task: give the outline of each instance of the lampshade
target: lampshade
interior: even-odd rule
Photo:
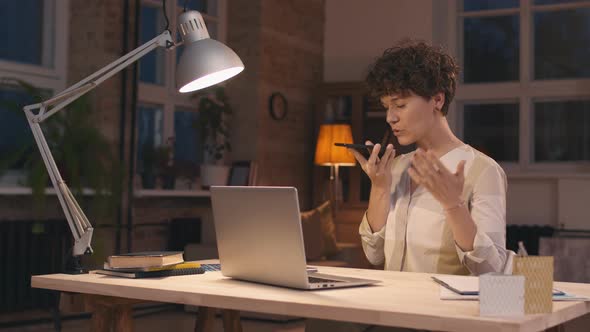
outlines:
[[[335,146],[334,143],[353,143],[351,128],[351,126],[347,124],[325,124],[320,126],[317,143],[314,163],[318,165],[327,166],[337,165],[342,166],[355,166],[356,161],[353,155],[347,148]]]
[[[176,86],[179,92],[184,93],[202,89],[218,83],[230,78],[238,74],[244,69],[244,65],[235,52],[225,45],[215,40],[210,38],[207,28],[201,14],[196,11],[189,11],[179,15],[179,31],[185,46],[176,70]]]

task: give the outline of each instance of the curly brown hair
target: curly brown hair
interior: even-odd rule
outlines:
[[[441,49],[427,44],[421,41],[405,40],[386,50],[369,68],[369,72],[366,79],[371,95],[377,98],[394,94],[400,94],[405,97],[411,92],[429,100],[433,96],[438,93],[443,92],[445,96],[445,101],[441,111],[443,115],[447,115],[449,106],[455,94],[459,68],[455,60]]]

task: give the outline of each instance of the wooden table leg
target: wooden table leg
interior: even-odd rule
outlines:
[[[214,326],[216,309],[214,308],[201,306],[198,310],[198,314],[196,322],[194,332],[207,332],[212,331]],[[224,332],[242,332],[242,328],[240,318],[239,311],[226,309],[221,309]]]
[[[149,302],[140,300],[114,297],[108,296],[89,294],[84,294],[84,301],[86,310],[92,312],[92,331],[97,332],[110,332],[113,327],[115,331],[129,332],[133,331],[133,319],[132,312],[134,304]]]
[[[239,311],[235,310],[223,309],[222,312],[222,317],[224,329],[224,332],[242,332],[242,328],[241,323]]]
[[[113,316],[114,330],[118,332],[133,332],[133,324],[132,307],[129,303],[125,305],[119,305],[114,308],[113,312]]]
[[[106,306],[95,304],[92,309],[93,310],[92,314],[91,323],[91,330],[94,332],[111,332],[111,309]]]
[[[215,319],[215,308],[200,306],[198,310],[198,314],[196,322],[194,332],[205,332],[212,331],[214,325]]]

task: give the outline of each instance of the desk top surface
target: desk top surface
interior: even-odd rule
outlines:
[[[442,331],[540,331],[583,315],[590,312],[590,302],[553,302],[553,313],[530,315],[514,318],[499,318],[479,317],[478,301],[444,301],[439,299],[439,285],[431,280],[431,274],[325,267],[319,267],[319,272],[380,280],[383,282],[374,286],[314,291],[295,290],[235,280],[223,277],[220,272],[207,272],[206,274],[145,279],[128,279],[96,274],[75,275],[59,274],[32,276],[32,287],[80,293],[184,304],[305,317]],[[572,294],[590,297],[590,284],[556,282],[555,287]]]

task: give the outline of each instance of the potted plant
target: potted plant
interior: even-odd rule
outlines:
[[[213,185],[226,185],[228,179],[230,168],[226,163],[227,158],[226,153],[231,151],[231,145],[229,139],[229,124],[232,113],[232,109],[227,96],[223,87],[216,87],[208,89],[203,93],[198,94],[193,97],[199,100],[198,109],[199,115],[193,125],[198,131],[200,135],[204,150],[203,162],[200,167],[201,183],[202,187],[207,188]]]
[[[45,138],[61,174],[64,179],[68,184],[74,195],[80,194],[83,188],[93,189],[95,193],[88,210],[90,219],[103,218],[110,220],[116,212],[122,190],[123,169],[117,159],[113,156],[109,142],[96,126],[93,118],[88,95],[81,97],[68,106],[68,110],[55,114],[42,125]],[[22,184],[28,186],[32,189],[33,199],[37,213],[42,216],[45,203],[45,188],[53,186],[50,182],[48,173],[41,156],[35,143],[32,139],[28,144],[12,155],[0,157],[0,172],[7,170],[11,167],[15,160],[22,160],[26,177]],[[34,103],[49,97],[46,92],[27,83],[16,79],[5,78],[0,83],[3,87],[26,93]],[[22,106],[18,103],[5,100],[1,102],[2,107],[25,117]],[[23,135],[32,135],[30,131],[21,133]]]
[[[164,189],[174,189],[175,179],[174,150],[174,137],[169,137],[166,143],[155,148],[155,152],[158,178],[161,184],[160,186]]]
[[[174,185],[176,174],[174,162],[173,147],[174,138],[170,137],[165,145],[154,146],[152,142],[145,142],[141,148],[141,162],[138,166],[139,172],[141,175],[142,188],[146,189],[174,189]]]

